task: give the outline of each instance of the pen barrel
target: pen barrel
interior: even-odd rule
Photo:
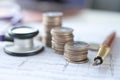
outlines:
[[[105,46],[101,46],[99,49],[97,56],[101,57],[102,59],[103,61],[107,55],[108,55],[110,51],[110,47]]]

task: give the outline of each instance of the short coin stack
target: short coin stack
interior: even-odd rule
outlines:
[[[65,47],[64,53],[64,57],[68,62],[75,63],[84,63],[88,61],[87,55],[88,53],[88,44],[84,42],[80,41],[76,41],[74,42],[70,42],[66,43],[64,49]]]
[[[64,46],[66,42],[73,42],[73,29],[65,27],[60,27],[62,28],[54,28],[51,30],[52,38],[52,47],[55,51],[56,53],[63,54],[64,52]]]
[[[51,36],[50,32],[52,28],[59,27],[61,27],[62,23],[62,19],[63,13],[59,12],[47,12],[43,14],[43,22],[45,33],[45,34],[42,40],[45,45],[49,47],[51,47]]]

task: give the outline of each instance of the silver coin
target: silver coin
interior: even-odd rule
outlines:
[[[84,42],[80,41],[77,41],[73,42],[69,42],[65,44],[64,48],[65,48],[64,52],[64,56],[67,61],[75,63],[84,63],[88,61],[89,60],[85,60],[87,59],[88,49],[88,44]]]
[[[62,22],[62,19],[58,18],[52,19],[53,18],[49,19],[43,19],[43,23],[45,24],[49,24],[48,23],[52,25],[53,24],[58,24]]]
[[[66,38],[66,40],[60,39],[56,39],[52,38],[52,42],[53,41],[57,43],[65,44],[67,42],[73,42],[73,39],[72,38],[67,40]]]
[[[65,33],[68,34],[73,32],[73,29],[65,27],[60,27],[62,28],[54,28],[51,30],[51,34],[53,31],[53,33],[64,34],[65,36]]]
[[[47,12],[43,13],[43,18],[44,16],[51,17],[56,17],[61,16],[62,18],[63,14],[62,12],[56,12],[58,11],[54,12],[56,11],[52,12]]]
[[[43,25],[46,38],[45,36],[44,39],[44,43],[47,45],[45,46],[49,45],[50,47],[51,43],[51,39],[52,41],[51,37],[52,37],[50,32],[52,28],[59,27],[61,27],[62,23],[62,19],[63,13],[61,12],[47,12],[43,14]]]
[[[86,52],[71,52],[63,51],[65,52],[65,56],[66,55],[78,56],[87,55],[88,54],[87,50]]]
[[[57,49],[61,49],[64,50],[64,47],[63,46],[59,46],[54,44],[52,44],[52,47]]]
[[[100,45],[96,43],[89,43],[89,50],[96,51],[98,51],[100,47]]]
[[[63,26],[62,25],[62,23],[60,22],[50,23],[46,22],[44,23],[43,21],[44,27],[50,28],[59,27]]]
[[[69,42],[65,44],[65,46],[67,49],[76,50],[84,50],[88,49],[88,46],[90,46],[86,43],[82,41],[76,41],[72,42]]]
[[[65,52],[61,51],[54,50],[54,52],[58,54],[63,55],[63,53]]]
[[[58,27],[60,28],[56,27],[55,29],[54,27],[51,31],[52,39],[52,47],[57,53],[57,51],[60,52],[64,52],[64,44],[69,41],[73,41],[73,33],[72,35],[73,29],[69,28],[60,27],[62,28]],[[69,29],[70,30],[65,30],[65,29]]]
[[[75,57],[73,58],[72,56],[71,58],[69,57],[70,58],[65,57],[69,60],[74,62],[78,61],[76,62],[80,61],[78,62],[85,60],[86,58],[87,57],[82,58],[78,57],[79,58]],[[76,59],[75,60],[75,58],[76,58]]]
[[[87,57],[87,54],[81,55],[71,55],[64,52],[64,56],[70,58],[68,59],[72,59],[79,60],[77,59],[82,60]]]
[[[57,38],[59,37],[55,38],[57,37],[52,37],[53,40],[64,41],[62,42],[67,41],[73,40],[73,37],[67,38]]]
[[[67,61],[71,63],[80,64],[81,64],[85,63],[89,61],[89,59],[87,58],[83,60],[77,61],[73,61],[68,58],[64,57],[66,60]]]
[[[79,51],[73,50],[75,51],[69,50],[65,50],[67,49],[63,50],[67,53],[75,55],[78,54],[79,55],[83,55],[87,53],[89,51],[87,50]]]
[[[53,39],[51,42],[58,45],[64,46],[65,44],[66,43],[61,43],[57,41],[53,41]]]
[[[56,38],[61,38],[59,39],[66,38],[72,38],[75,37],[71,34],[67,35],[62,34],[64,35],[60,34],[52,34],[51,32],[52,36],[54,36]]]

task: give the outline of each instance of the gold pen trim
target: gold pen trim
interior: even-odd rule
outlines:
[[[101,46],[100,46],[97,56],[101,57],[104,61],[104,58],[108,55],[110,51],[110,47],[108,47],[103,45]]]

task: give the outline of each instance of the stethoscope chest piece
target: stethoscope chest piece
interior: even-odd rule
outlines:
[[[39,32],[37,29],[30,27],[22,26],[24,27],[15,27],[9,30],[9,32],[8,32],[10,36],[14,39],[14,42],[12,44],[8,44],[4,47],[4,51],[8,54],[14,56],[30,56],[40,53],[42,51],[43,51],[44,48],[41,42],[37,41],[33,39]]]

